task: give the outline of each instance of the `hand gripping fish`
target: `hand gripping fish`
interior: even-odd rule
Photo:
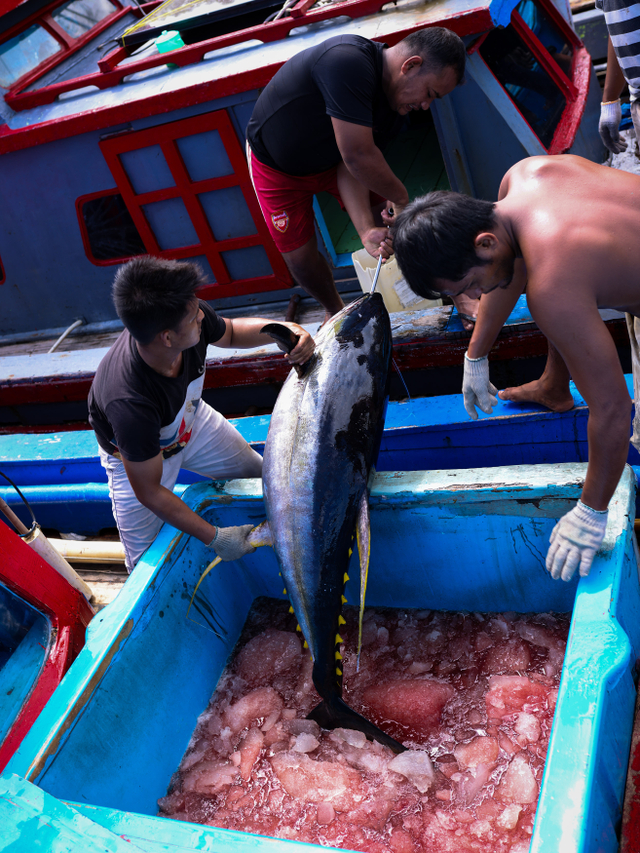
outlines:
[[[369,553],[368,480],[379,449],[383,427],[391,356],[390,319],[380,294],[363,296],[334,316],[317,334],[315,355],[297,372],[291,372],[282,388],[273,411],[264,452],[263,491],[271,537],[292,606],[313,659],[313,683],[323,701],[308,715],[325,728],[345,727],[359,730],[400,753],[404,747],[342,701],[341,625],[345,582],[356,529],[359,543],[363,597]],[[289,352],[297,342],[285,327],[273,323],[261,330],[272,335]]]

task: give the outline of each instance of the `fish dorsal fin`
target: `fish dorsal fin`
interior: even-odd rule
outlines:
[[[370,554],[370,525],[368,501],[368,493],[366,488],[363,492],[358,512],[357,525],[357,539],[360,562],[360,600],[358,630],[357,659],[356,671],[359,671],[360,656],[362,645],[363,620]]]

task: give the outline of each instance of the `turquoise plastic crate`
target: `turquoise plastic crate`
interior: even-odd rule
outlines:
[[[633,523],[636,479],[627,467],[612,502],[607,534],[589,577],[567,583],[551,580],[543,566],[549,535],[557,519],[573,505],[580,492],[586,468],[584,464],[378,474],[371,495],[372,549],[367,600],[369,605],[484,611],[572,611],[572,622],[531,847],[532,853],[616,851],[635,700],[635,663],[640,651],[640,594]],[[211,554],[201,543],[165,526],[114,603],[98,614],[88,629],[87,643],[7,769],[67,803],[104,828],[148,850],[182,849],[251,851],[268,853],[316,847],[154,817],[157,799],[163,795],[241,631],[252,602],[258,596],[283,597],[274,552],[264,547],[234,564],[220,564],[200,586],[218,626],[216,633],[185,619],[191,593]],[[215,485],[197,483],[183,495],[188,504],[216,524],[259,523],[264,517],[260,481],[248,480]],[[346,593],[349,601],[358,601],[357,570],[352,571]]]

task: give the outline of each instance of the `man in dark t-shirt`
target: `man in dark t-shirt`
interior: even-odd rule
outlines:
[[[112,289],[116,310],[126,328],[100,363],[89,394],[89,420],[96,433],[102,466],[106,469],[114,515],[125,550],[127,568],[130,572],[165,522],[201,540],[225,560],[234,560],[253,550],[246,540],[252,525],[218,528],[193,512],[172,492],[181,467],[219,480],[230,477],[260,477],[263,460],[225,418],[202,400],[207,345],[213,343],[221,347],[248,348],[274,342],[259,330],[270,321],[257,318],[224,319],[194,294],[204,281],[197,265],[141,256],[120,267]],[[301,339],[286,360],[304,364],[314,351],[313,339],[300,325],[284,322]]]
[[[387,228],[409,200],[406,189],[387,164],[380,147],[394,134],[399,118],[414,110],[428,109],[432,101],[451,92],[464,76],[465,50],[460,37],[445,28],[433,27],[416,32],[391,48],[356,35],[335,36],[292,57],[276,74],[258,98],[247,128],[247,154],[251,176],[268,228],[295,281],[317,299],[330,317],[343,306],[328,265],[317,249],[312,205],[315,192],[327,191],[333,194],[347,211],[367,251],[374,257],[388,258],[392,252],[392,242]],[[377,217],[371,203],[385,210]]]

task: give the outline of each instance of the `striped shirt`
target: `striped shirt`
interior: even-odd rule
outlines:
[[[595,0],[596,8],[603,10],[608,31],[622,70],[629,86],[630,97],[632,101],[640,98],[640,3],[630,3],[623,0]]]

